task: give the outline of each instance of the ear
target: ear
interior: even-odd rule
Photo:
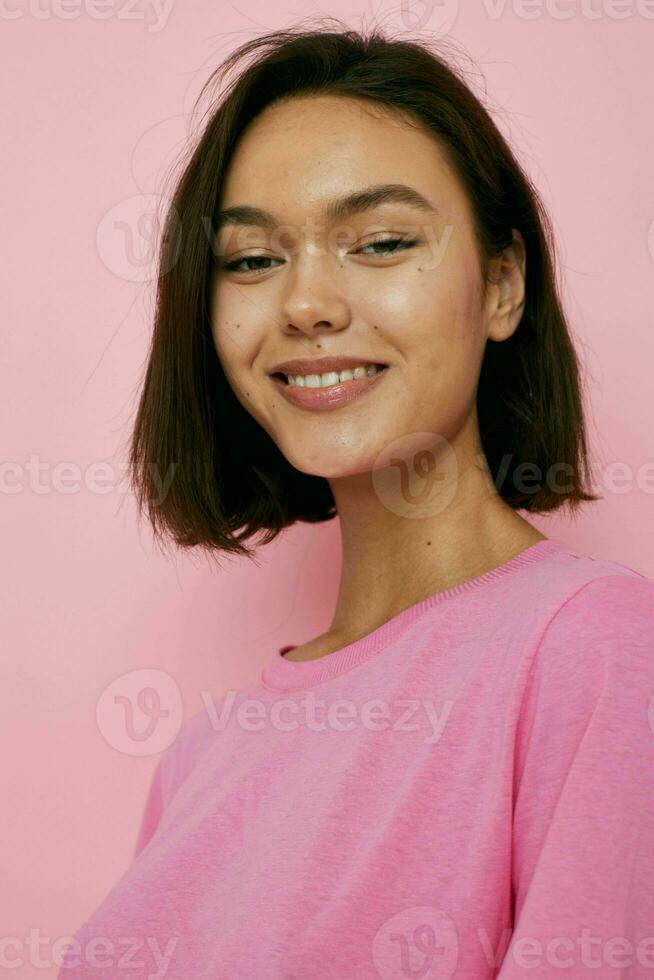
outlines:
[[[519,231],[512,229],[512,242],[502,253],[491,260],[489,266],[489,280],[486,287],[486,318],[488,339],[502,341],[512,335],[519,325],[525,305],[525,250],[524,241]]]

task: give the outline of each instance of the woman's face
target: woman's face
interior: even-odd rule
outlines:
[[[273,225],[260,225],[256,216],[239,214],[240,222],[219,226],[215,247],[217,257],[212,299],[212,330],[219,361],[238,400],[266,431],[293,466],[306,473],[335,479],[372,470],[392,445],[401,445],[414,433],[431,433],[451,443],[476,426],[475,393],[487,337],[503,340],[502,328],[485,296],[468,203],[461,186],[433,138],[389,112],[356,99],[322,96],[297,98],[267,108],[242,135],[231,160],[221,194],[220,209],[249,206],[271,213]],[[354,358],[364,363],[388,365],[373,382],[347,378],[317,395],[312,381],[290,389],[305,401],[300,405],[284,397],[286,381],[272,376],[281,363],[295,359],[312,360],[329,357]],[[436,210],[421,210],[407,201],[387,200],[365,210],[327,217],[327,204],[375,185],[406,185],[433,205]],[[407,243],[384,248],[379,242],[400,238]],[[326,367],[319,365],[307,374],[322,374]]]

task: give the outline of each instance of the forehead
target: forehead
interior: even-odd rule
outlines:
[[[221,207],[252,204],[271,210],[288,220],[292,211],[322,213],[326,202],[374,184],[404,184],[414,188],[436,204],[440,213],[455,219],[468,211],[465,194],[437,138],[423,126],[382,105],[351,97],[323,95],[294,97],[266,108],[241,134],[228,166],[221,192]]]

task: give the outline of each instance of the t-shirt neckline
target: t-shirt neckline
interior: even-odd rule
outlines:
[[[451,598],[482,587],[498,580],[515,571],[563,550],[561,542],[552,538],[545,538],[530,546],[503,564],[472,579],[428,596],[403,610],[369,633],[347,645],[313,660],[305,661],[294,661],[286,659],[282,654],[295,645],[289,644],[277,649],[274,655],[265,665],[261,675],[263,686],[278,691],[288,691],[305,688],[348,671],[381,650],[415,619],[427,609]]]

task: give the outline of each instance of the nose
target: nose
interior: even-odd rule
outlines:
[[[308,337],[322,333],[339,331],[348,326],[351,321],[351,313],[349,305],[341,291],[336,280],[336,271],[333,266],[333,257],[325,254],[321,257],[308,257],[296,258],[294,267],[288,275],[287,288],[282,302],[280,321],[284,326],[285,333],[291,335],[300,333]]]

